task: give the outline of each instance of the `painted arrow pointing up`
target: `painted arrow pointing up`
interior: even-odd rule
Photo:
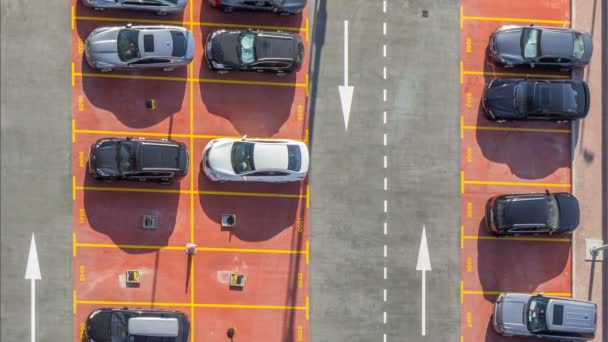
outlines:
[[[30,280],[31,282],[31,341],[35,342],[36,338],[35,329],[35,312],[36,314],[35,305],[35,281],[41,279],[41,274],[38,259],[37,251],[34,234],[32,234],[28,258],[25,275],[25,279]]]
[[[422,292],[421,327],[421,335],[424,336],[426,335],[426,271],[431,271],[431,265],[425,228],[423,224],[423,228],[420,245],[417,263],[416,270],[422,271]]]
[[[338,86],[339,90],[340,99],[345,126],[345,130],[348,130],[348,125],[353,95],[354,91],[354,87],[348,85],[348,22],[346,19],[344,22],[344,86]]]

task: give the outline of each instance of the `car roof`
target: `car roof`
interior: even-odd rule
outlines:
[[[152,170],[179,170],[180,158],[186,157],[181,154],[181,145],[173,142],[163,141],[143,141],[140,143],[139,162],[141,170],[147,171]]]
[[[255,45],[257,60],[281,60],[292,61],[298,59],[298,49],[299,37],[295,35],[286,33],[278,33],[262,32],[257,34]]]
[[[179,322],[177,318],[150,317],[143,316],[145,317],[133,317],[128,320],[128,332],[132,335],[138,335],[152,337],[177,337],[179,334]]]
[[[503,227],[519,226],[524,225],[546,225],[548,217],[546,194],[525,194],[521,195],[508,195],[498,200],[502,208],[502,213],[497,214],[502,216],[501,222]]]
[[[597,306],[593,303],[564,298],[550,298],[547,310],[546,323],[549,330],[556,332],[563,332],[589,334],[595,334],[596,322]]]
[[[572,57],[573,50],[574,38],[572,31],[568,30],[558,29],[544,27],[541,28],[542,32],[540,38],[540,46],[541,58],[546,56],[559,57]]]
[[[287,144],[277,143],[272,143],[256,142],[254,150],[254,163],[256,170],[287,170],[288,166],[288,153]]]
[[[141,57],[183,57],[186,52],[186,47],[187,41],[184,28],[159,26],[155,27],[151,26],[145,27],[132,27],[140,30],[139,41],[139,49]]]

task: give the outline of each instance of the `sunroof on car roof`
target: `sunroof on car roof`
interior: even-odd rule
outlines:
[[[150,34],[147,34],[143,36],[144,42],[144,52],[154,52],[154,36]]]

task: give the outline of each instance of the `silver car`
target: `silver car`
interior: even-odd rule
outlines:
[[[301,142],[289,140],[247,140],[245,135],[242,140],[227,138],[216,139],[209,142],[203,152],[203,171],[212,181],[233,181],[266,182],[278,183],[300,181],[306,176],[309,165],[309,155],[307,145]]]
[[[121,27],[104,27],[98,28],[91,32],[85,42],[85,56],[88,63],[93,68],[106,72],[115,69],[131,70],[148,69],[162,69],[166,71],[170,71],[176,68],[185,66],[191,62],[194,56],[195,44],[192,32],[185,28],[174,26],[134,26],[129,24]]]
[[[517,293],[501,293],[496,301],[492,320],[494,328],[501,336],[532,336],[540,338],[562,341],[586,341],[594,338],[596,329],[597,307],[594,303],[567,298],[553,297],[546,297],[542,294],[536,295]]]
[[[83,5],[100,11],[102,10],[111,9],[134,10],[139,11],[154,12],[161,15],[183,11],[187,3],[187,0],[82,0]]]

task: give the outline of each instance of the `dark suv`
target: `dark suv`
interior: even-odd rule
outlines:
[[[86,341],[91,342],[150,342],[154,341],[161,342],[188,342],[190,324],[188,319],[185,314],[175,311],[136,309],[122,308],[124,309],[103,308],[93,311],[88,317],[86,323]]]
[[[248,30],[217,30],[208,36],[205,46],[205,54],[209,68],[219,73],[225,73],[231,71],[242,71],[273,72],[279,75],[284,75],[289,72],[296,70],[301,66],[304,56],[304,47],[301,39],[297,34],[282,32],[275,32]]]
[[[558,234],[571,232],[579,225],[579,207],[578,200],[572,195],[568,193],[547,193],[499,195],[491,198],[486,203],[486,223],[489,231],[496,235],[542,234]]]
[[[104,138],[91,145],[89,155],[89,172],[95,179],[112,180],[118,179],[144,181],[154,181],[166,183],[183,178],[188,173],[189,157],[187,147],[183,143],[165,140],[148,140],[141,138],[137,140],[127,137],[126,139]]]

